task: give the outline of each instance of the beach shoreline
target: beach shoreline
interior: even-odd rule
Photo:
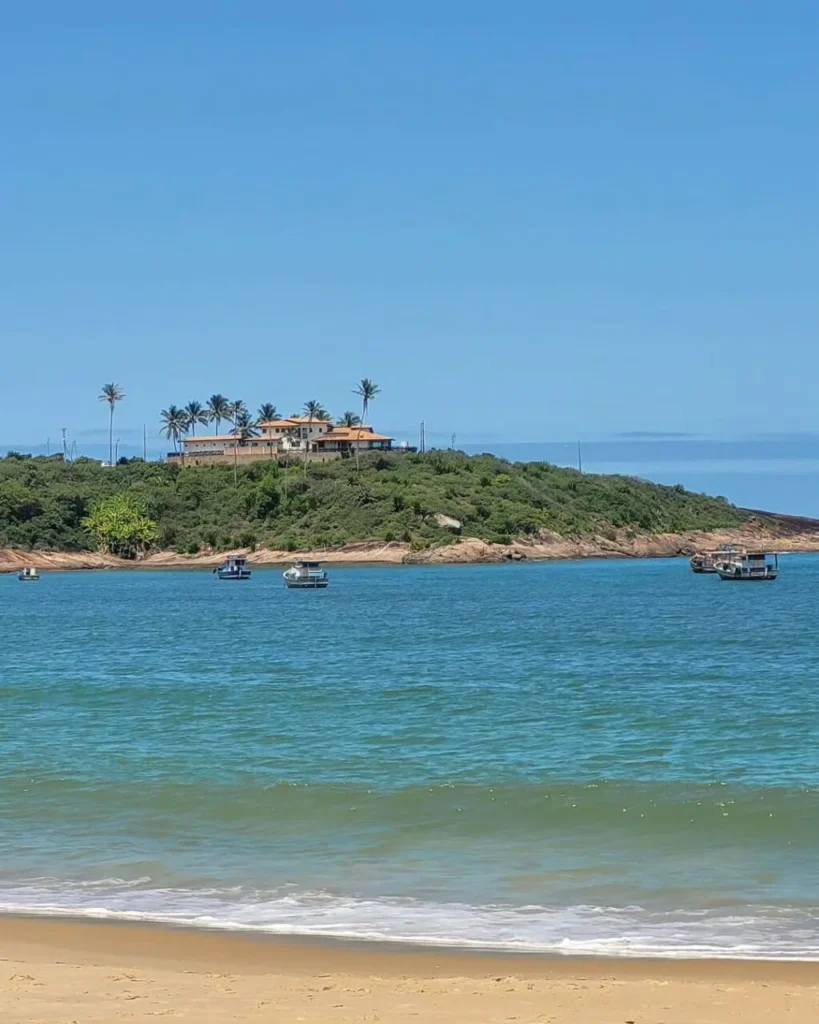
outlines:
[[[2,915],[0,922],[4,1020],[22,1022],[152,1020],[157,1016],[185,1016],[202,1021],[283,1019],[309,1022],[375,1020],[395,1024],[421,1019],[472,1022],[555,1020],[591,1024],[601,1021],[661,1021],[665,1024],[717,1023],[738,1019],[756,1024],[786,1015],[797,1024],[814,1020],[819,1012],[819,962],[778,961],[638,959],[485,952],[205,930],[129,922]]]
[[[620,531],[609,536],[595,535],[565,537],[555,534],[533,538],[520,538],[507,544],[491,543],[478,538],[458,537],[451,544],[418,550],[403,542],[370,541],[351,543],[339,548],[291,551],[261,547],[255,549],[237,548],[201,552],[195,555],[181,554],[173,550],[157,551],[138,561],[131,561],[96,552],[66,552],[10,548],[0,549],[0,574],[18,572],[25,566],[32,566],[42,571],[113,569],[213,569],[230,554],[245,555],[252,567],[284,567],[299,559],[315,560],[330,565],[406,565],[485,564],[528,561],[581,560],[595,558],[628,560],[635,559],[681,557],[727,544],[750,548],[755,547],[786,553],[807,553],[819,551],[819,522],[759,512],[742,527],[705,532],[659,533]]]

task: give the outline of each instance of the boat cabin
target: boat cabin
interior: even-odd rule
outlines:
[[[248,566],[246,557],[239,555],[231,555],[226,558],[224,563],[215,571],[220,579],[232,579],[245,580],[250,578],[251,572]]]
[[[717,572],[723,580],[775,580],[779,570],[777,553],[773,553],[757,551],[747,551],[731,555],[717,565]]]
[[[326,588],[329,582],[328,575],[319,562],[306,560],[299,560],[283,574],[286,585],[291,588]]]

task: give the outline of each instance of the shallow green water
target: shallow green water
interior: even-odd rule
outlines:
[[[48,574],[35,586],[0,577],[0,755],[0,905],[8,908],[154,918],[269,930],[569,951],[819,957],[819,651],[814,632],[819,558],[795,556],[774,585],[730,585],[690,574],[684,561],[567,563],[503,566],[335,569],[327,592],[284,591],[278,571],[256,571],[249,583],[226,583],[202,572]]]

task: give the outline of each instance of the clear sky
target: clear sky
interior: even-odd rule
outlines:
[[[417,421],[463,440],[541,441],[633,431],[679,431],[714,436],[817,428],[819,10],[797,3],[516,2],[310,3],[60,3],[6,4],[0,18],[0,252],[1,442],[25,444],[107,425],[98,387],[114,379],[128,392],[117,416],[120,431],[157,429],[160,408],[218,391],[252,405],[271,400],[287,413],[314,397],[336,413],[354,406],[351,388],[365,374],[382,386],[371,418],[380,428],[414,437]]]

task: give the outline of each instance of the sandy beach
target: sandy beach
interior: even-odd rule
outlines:
[[[730,1021],[759,1024],[782,1020],[803,1024],[819,1019],[819,964],[782,962],[637,960],[499,955],[397,947],[290,941],[233,933],[204,932],[119,923],[7,917],[0,919],[0,1002],[4,1024],[85,1024],[152,1021],[159,1017],[214,1023],[232,1021],[332,1022],[373,1021],[394,1024],[423,1021],[486,1024],[509,1021],[578,1024],[725,1024]]]

